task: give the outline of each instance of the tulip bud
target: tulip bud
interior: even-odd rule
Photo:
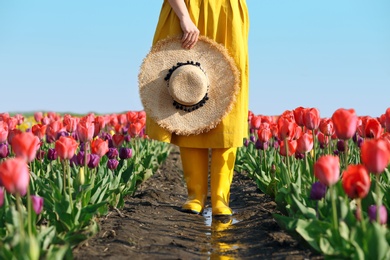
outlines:
[[[345,141],[340,139],[340,140],[337,141],[337,150],[340,152],[345,152],[346,147],[345,146]]]
[[[125,135],[125,140],[124,138],[125,142],[130,142],[131,140],[131,136],[129,135]]]
[[[119,157],[122,159],[128,159],[132,157],[132,150],[133,149],[129,148],[122,147],[119,152]]]
[[[31,195],[32,205],[34,210],[37,215],[38,215],[42,212],[43,208],[43,205],[44,201],[43,197],[42,197],[35,195]]]
[[[326,193],[327,187],[326,185],[320,182],[316,182],[312,184],[312,188],[310,194],[310,199],[315,200],[320,200],[325,197]]]
[[[4,143],[0,143],[0,159],[6,158],[9,154],[9,151],[8,144]]]
[[[107,153],[108,154],[106,154],[109,159],[114,159],[118,157],[119,155],[119,153],[117,149],[115,148],[109,148],[109,149]]]
[[[78,166],[78,159],[76,154],[74,154],[72,158],[69,160],[71,168],[72,167]]]
[[[36,160],[40,161],[44,159],[45,153],[45,151],[40,149],[39,149],[36,154]]]
[[[50,160],[52,161],[57,159],[58,157],[57,151],[53,148],[49,148],[47,153],[47,157],[49,161]]]
[[[100,161],[100,157],[98,155],[94,154],[90,154],[90,158],[88,163],[88,167],[91,168],[95,168],[99,165]]]
[[[84,167],[80,167],[79,172],[77,178],[79,184],[82,185],[85,183],[85,176]]]
[[[383,205],[381,205],[379,210],[380,224],[384,225],[385,224],[387,223],[387,211],[385,206]],[[368,209],[368,213],[370,221],[376,221],[377,217],[377,209],[376,205],[370,205]]]
[[[115,159],[109,159],[107,162],[107,166],[110,170],[114,170],[118,167],[119,161]]]
[[[83,165],[87,164],[87,166],[90,160],[90,154],[87,154],[87,156],[85,156],[85,152],[84,151],[80,151],[77,155],[78,166],[79,165]]]
[[[244,142],[244,146],[247,147],[248,147],[249,143],[249,139],[245,138]]]

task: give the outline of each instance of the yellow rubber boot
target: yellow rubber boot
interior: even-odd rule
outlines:
[[[209,158],[208,149],[188,148],[181,147],[180,150],[183,169],[184,178],[186,182],[187,186],[188,193],[188,197],[187,201],[183,204],[182,209],[192,213],[199,214],[203,211],[205,203],[207,198],[208,184],[208,172]]]
[[[211,170],[211,195],[212,215],[232,215],[232,211],[229,206],[230,192],[230,187],[232,182],[237,148],[224,148],[220,149],[212,149]]]

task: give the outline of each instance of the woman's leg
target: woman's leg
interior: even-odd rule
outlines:
[[[180,147],[181,158],[182,162],[184,178],[186,182],[187,186],[188,194],[188,198],[182,207],[183,210],[198,214],[202,212],[207,198],[208,182],[208,174],[209,156],[207,148],[190,148]]]
[[[236,158],[236,154],[237,148],[220,148],[216,149],[212,149],[211,170],[211,195],[212,215],[232,215],[232,211],[229,206],[230,192],[230,186],[233,178],[234,168]]]

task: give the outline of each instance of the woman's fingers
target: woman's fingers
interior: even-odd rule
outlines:
[[[189,33],[185,33],[183,34],[182,43],[182,47],[185,48],[191,48],[195,45],[198,40],[199,36],[199,32],[197,31],[196,31]]]

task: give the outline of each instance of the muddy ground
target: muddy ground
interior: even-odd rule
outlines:
[[[277,211],[276,206],[270,197],[260,192],[253,181],[243,174],[236,173],[232,183],[230,204],[234,212],[233,216],[229,218],[212,218],[210,204],[206,208],[203,215],[197,215],[181,212],[180,208],[186,197],[186,188],[182,177],[180,155],[177,149],[173,149],[168,158],[156,174],[143,183],[133,197],[128,197],[124,208],[120,210],[113,210],[106,216],[100,219],[100,232],[90,239],[73,250],[75,259],[181,259],[322,259],[322,257],[310,250],[303,241],[298,240],[281,230],[271,215]]]

